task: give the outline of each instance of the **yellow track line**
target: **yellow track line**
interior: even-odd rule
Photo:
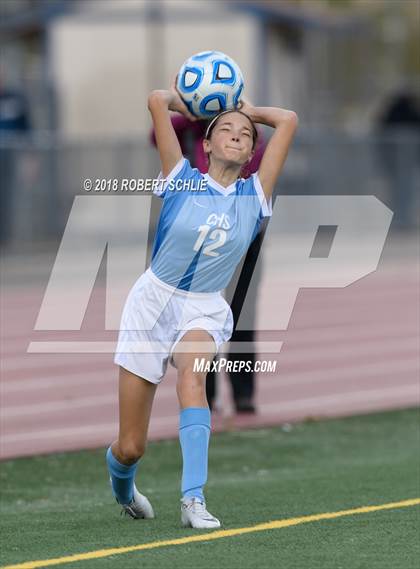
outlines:
[[[176,539],[156,541],[132,546],[105,549],[45,560],[38,560],[25,562],[13,565],[3,566],[0,569],[35,569],[93,559],[97,559],[120,554],[169,546],[182,545],[195,542],[207,541],[251,533],[294,526],[306,523],[380,511],[420,505],[420,498],[416,498],[397,502],[389,503],[373,506],[362,507],[334,512],[324,513],[273,521],[259,524],[254,526],[232,529],[215,531]]]

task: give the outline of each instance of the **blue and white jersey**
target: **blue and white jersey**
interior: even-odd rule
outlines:
[[[224,188],[207,174],[201,174],[198,169],[193,169],[187,159],[182,158],[167,177],[164,184],[154,193],[163,199],[162,207],[156,232],[152,255],[151,268],[154,274],[162,281],[176,288],[193,292],[214,292],[222,290],[228,285],[238,264],[258,232],[263,218],[271,215],[271,199],[267,202],[257,174],[247,179],[239,179],[228,187]]]

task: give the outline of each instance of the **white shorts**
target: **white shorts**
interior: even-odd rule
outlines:
[[[123,311],[114,362],[131,372],[155,384],[160,383],[167,369],[168,361],[173,365],[172,354],[175,347],[187,331],[196,328],[207,330],[214,340],[217,352],[222,344],[230,339],[233,329],[233,316],[230,307],[220,292],[210,293],[198,293],[183,291],[166,284],[156,277],[150,267],[136,282],[129,293]]]

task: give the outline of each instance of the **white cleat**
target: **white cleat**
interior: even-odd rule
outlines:
[[[185,498],[181,499],[181,521],[183,527],[189,527],[201,529],[212,529],[221,527],[220,521],[209,513],[206,509],[206,504],[197,497],[190,498]]]
[[[128,504],[121,504],[122,508],[121,514],[125,513],[134,519],[151,519],[155,517],[154,512],[152,506],[146,496],[142,495],[137,489],[134,484],[134,489],[133,500]]]

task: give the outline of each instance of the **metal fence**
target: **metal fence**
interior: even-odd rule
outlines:
[[[146,138],[67,141],[51,135],[39,135],[26,138],[0,138],[1,185],[0,196],[0,236],[3,244],[60,240],[75,196],[85,194],[84,180],[111,180],[156,178],[159,168],[158,154]],[[393,227],[409,231],[418,227],[419,188],[420,138],[412,132],[402,130],[385,135],[351,135],[340,133],[301,130],[290,152],[284,172],[280,178],[276,191],[281,194],[344,195],[374,195],[384,202],[394,213]]]

